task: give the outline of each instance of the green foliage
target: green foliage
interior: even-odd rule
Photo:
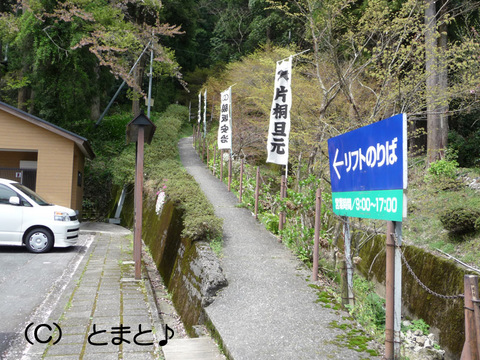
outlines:
[[[437,178],[444,177],[452,179],[456,177],[458,170],[459,163],[455,159],[451,159],[445,158],[446,159],[441,159],[434,162],[430,164],[430,166],[427,171],[429,175],[434,176],[432,177]]]
[[[299,259],[307,264],[311,264],[313,257],[314,231],[314,223],[316,200],[316,191],[320,185],[320,181],[315,175],[310,174],[307,178],[299,182],[299,191],[287,188],[287,197],[281,201],[279,197],[277,201],[281,204],[279,211],[286,211],[287,223],[282,233],[282,240],[288,247],[292,249]],[[329,197],[328,192],[322,192],[322,215],[323,217],[330,212]],[[320,231],[320,238],[327,238],[326,233],[326,227],[325,223]]]
[[[417,330],[421,331],[423,335],[428,335],[429,333],[430,325],[428,325],[423,319],[419,319],[417,320],[413,320],[411,321],[411,325],[405,327],[402,323],[401,332],[405,332],[409,330],[413,332]]]
[[[259,215],[259,217],[260,221],[265,225],[266,229],[274,234],[278,234],[279,220],[279,216],[275,214],[269,213],[263,213]]]
[[[195,240],[205,240],[214,239],[222,234],[222,221],[215,216],[213,207],[208,201],[196,182],[183,168],[179,161],[177,144],[182,127],[187,124],[188,116],[188,109],[178,105],[170,105],[163,114],[153,114],[152,119],[157,129],[150,145],[145,146],[144,172],[150,188],[154,192],[166,185],[165,191],[168,197],[174,201],[183,212],[184,229],[182,235]],[[128,183],[133,183],[135,167],[135,145],[131,144],[123,149],[121,153],[116,155],[107,167],[111,169],[114,183],[120,185]]]
[[[0,44],[8,46],[8,62],[0,73],[0,95],[2,99],[58,125],[70,129],[70,123],[98,116],[99,107],[104,105],[116,89],[113,85],[116,77],[123,78],[129,86],[140,92],[139,80],[129,74],[129,70],[148,40],[153,40],[156,54],[154,76],[162,77],[179,76],[178,69],[173,52],[163,48],[157,38],[161,35],[171,36],[179,33],[177,28],[163,27],[157,18],[159,3],[155,1],[142,1],[132,0],[127,7],[114,2],[90,1],[71,2],[45,1],[31,1],[20,3],[14,7],[1,7],[0,11],[8,11],[0,15]],[[120,97],[119,101],[125,101],[125,97]]]
[[[385,300],[380,297],[375,293],[374,284],[371,282],[357,275],[354,275],[353,284],[355,296],[355,305],[349,309],[350,314],[355,317],[363,327],[378,335],[385,330]]]
[[[105,214],[109,211],[109,206],[111,202],[112,184],[112,175],[110,170],[103,160],[97,158],[97,161],[91,163],[85,167],[84,182],[84,195],[82,207],[83,209],[83,214],[85,219],[96,220],[102,219]]]
[[[449,123],[450,129],[448,137],[448,147],[458,152],[458,162],[461,167],[480,167],[480,148],[478,145],[480,142],[480,122],[477,121],[480,113],[480,109],[476,109],[466,114],[462,114],[454,117]]]
[[[446,153],[445,158],[432,162],[427,170],[427,173],[424,178],[426,183],[432,186],[441,190],[455,189],[460,188],[461,184],[456,178],[459,171],[457,159],[457,153],[447,150]]]
[[[476,209],[461,207],[456,207],[454,208],[449,208],[445,209],[441,214],[440,212],[439,218],[444,228],[454,233],[460,234],[464,234],[472,232],[476,230],[476,223],[480,217],[480,211]]]
[[[217,236],[211,240],[209,244],[214,253],[216,254],[218,258],[222,258],[223,256],[223,237],[221,236]]]
[[[122,113],[115,113],[105,118],[98,128],[94,126],[94,122],[87,120],[72,122],[70,129],[76,133],[89,139],[96,156],[93,161],[87,161],[85,168],[85,176],[83,209],[87,213],[93,214],[90,218],[101,219],[108,213],[111,201],[110,197],[113,183],[122,186],[130,181],[134,176],[135,150],[135,145],[125,146],[125,134],[126,124],[132,120],[131,114],[126,112]],[[121,153],[123,156],[116,156]]]

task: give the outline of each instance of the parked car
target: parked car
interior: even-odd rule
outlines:
[[[53,246],[60,247],[68,247],[76,244],[78,239],[80,225],[76,212],[71,209],[51,204],[46,201],[33,191],[25,186],[17,182],[0,178],[0,245],[25,245],[28,250],[35,253],[42,253],[51,250]]]

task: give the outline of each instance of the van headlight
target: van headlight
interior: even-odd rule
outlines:
[[[70,221],[70,219],[69,215],[65,212],[54,212],[54,220],[57,221]]]

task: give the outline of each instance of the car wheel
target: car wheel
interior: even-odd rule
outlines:
[[[30,252],[37,253],[41,253],[49,251],[53,246],[53,236],[48,230],[41,228],[36,228],[29,231],[26,236],[25,240],[25,244],[27,248]]]

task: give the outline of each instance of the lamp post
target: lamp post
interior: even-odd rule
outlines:
[[[135,280],[141,280],[141,261],[142,235],[143,187],[144,157],[144,143],[150,144],[156,129],[156,127],[142,111],[142,112],[129,123],[126,128],[126,137],[127,143],[136,142],[136,161],[135,178],[134,201],[134,211],[135,215],[134,230],[134,244],[133,244],[135,268]]]

